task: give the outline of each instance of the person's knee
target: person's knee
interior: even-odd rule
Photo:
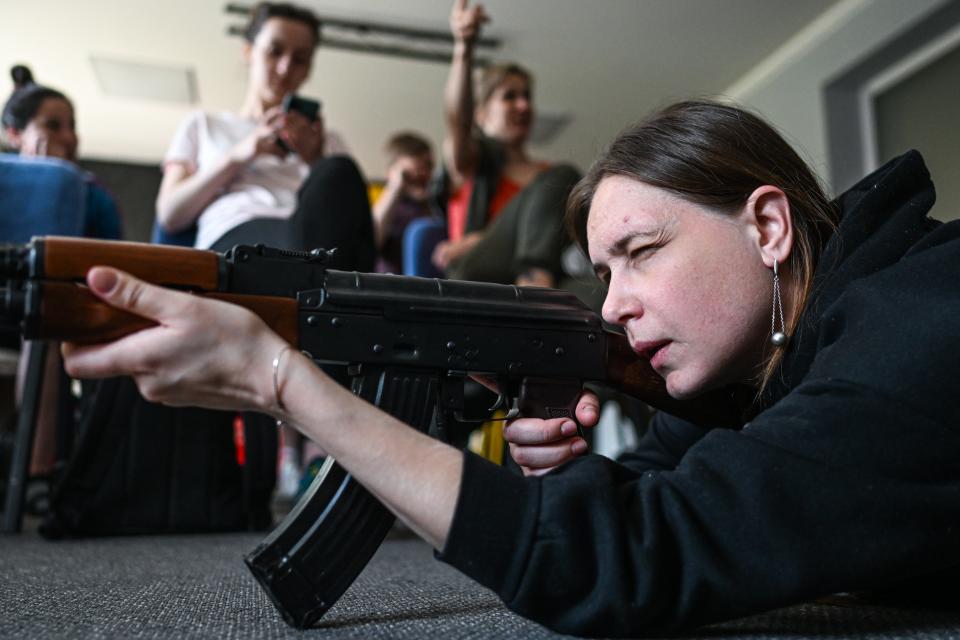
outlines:
[[[324,156],[314,162],[310,170],[310,178],[319,178],[337,180],[358,180],[363,182],[363,176],[357,164],[349,156],[343,155]]]

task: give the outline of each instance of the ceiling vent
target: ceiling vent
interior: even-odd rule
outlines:
[[[95,55],[91,57],[91,62],[100,87],[105,95],[113,97],[134,98],[153,101],[176,103],[193,104],[198,102],[196,74],[193,68],[165,65],[140,63],[106,56]]]

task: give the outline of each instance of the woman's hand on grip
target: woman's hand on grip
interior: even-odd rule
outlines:
[[[569,418],[541,419],[533,418],[520,418],[508,423],[504,428],[504,438],[509,443],[511,456],[520,467],[525,475],[542,475],[586,452],[588,448],[585,440],[578,435],[576,423]],[[585,392],[580,398],[575,411],[577,419],[583,427],[594,427],[599,419],[599,400],[592,392]]]

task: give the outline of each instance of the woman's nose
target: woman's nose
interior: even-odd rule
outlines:
[[[619,279],[612,276],[610,282],[601,312],[603,319],[612,325],[624,326],[630,319],[642,316],[643,311],[638,299],[620,283]]]

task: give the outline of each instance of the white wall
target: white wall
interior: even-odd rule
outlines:
[[[826,84],[837,75],[862,60],[864,56],[946,3],[949,0],[842,0],[782,46],[779,50],[727,89],[724,95],[759,112],[779,128],[827,183],[830,174],[825,117],[822,92]]]

